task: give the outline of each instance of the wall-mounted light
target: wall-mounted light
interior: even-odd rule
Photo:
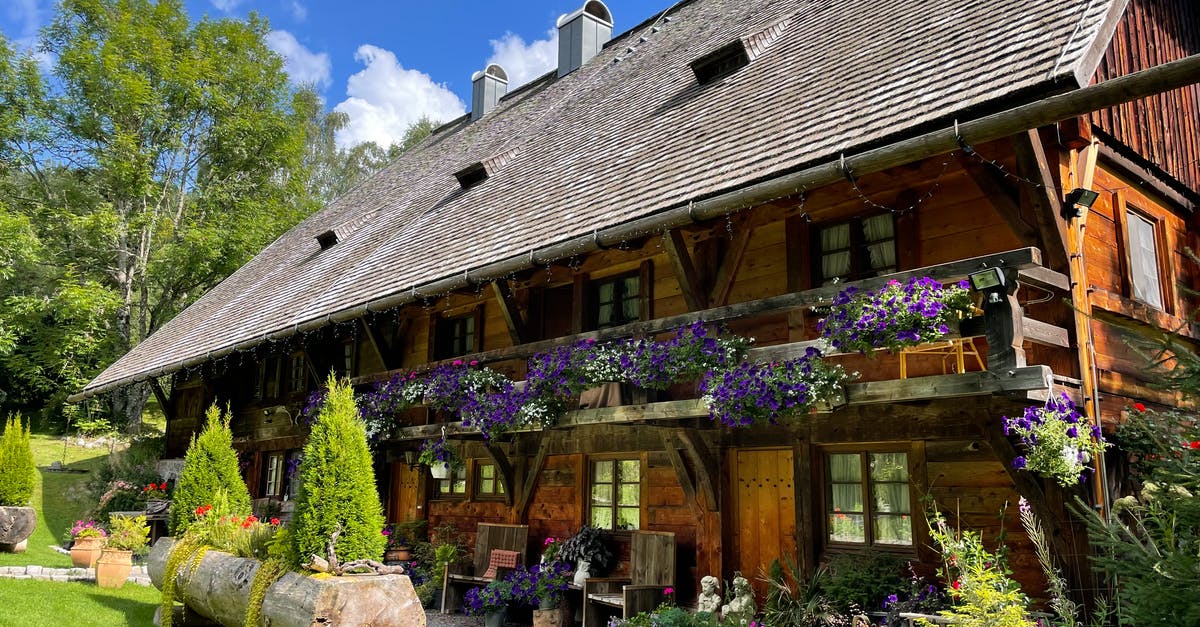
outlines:
[[[289,422],[295,424],[290,413],[285,406],[281,405],[263,409],[263,414],[266,419],[265,422],[268,424],[272,423],[275,416],[282,414],[288,418]]]
[[[993,303],[1000,302],[1003,296],[1007,293],[1006,280],[1003,270],[997,267],[993,267],[972,274],[968,276],[969,281],[973,289],[979,292],[987,294],[987,303]]]
[[[417,464],[416,462],[417,458],[417,452],[413,450],[404,450],[403,453],[404,459],[407,464],[411,470],[415,468]]]
[[[1064,201],[1062,208],[1062,218],[1068,220],[1083,217],[1084,213],[1091,208],[1098,198],[1098,192],[1092,190],[1081,188],[1074,188],[1067,196]]]

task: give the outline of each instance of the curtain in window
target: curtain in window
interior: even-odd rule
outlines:
[[[863,220],[864,238],[867,244],[871,269],[877,272],[886,272],[895,271],[896,265],[895,227],[893,218],[891,214],[882,214]]]
[[[1129,229],[1129,240],[1131,268],[1131,280],[1134,298],[1159,309],[1163,308],[1162,295],[1158,271],[1158,258],[1154,224],[1142,217],[1133,213],[1127,213],[1127,222]]]

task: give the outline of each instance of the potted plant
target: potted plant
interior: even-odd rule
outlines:
[[[469,615],[484,615],[486,627],[502,627],[506,621],[508,604],[514,598],[513,593],[514,583],[508,578],[494,580],[485,587],[478,587],[470,589],[464,594],[464,612]]]
[[[1006,435],[1017,436],[1027,455],[1014,457],[1013,466],[1017,469],[1024,469],[1054,480],[1064,487],[1076,485],[1089,468],[1088,462],[1102,454],[1107,445],[1099,425],[1090,425],[1067,394],[1063,392],[1058,398],[1050,397],[1044,405],[1027,407],[1021,416],[1003,417],[1003,430]]]
[[[969,285],[966,281],[946,286],[929,277],[913,277],[905,283],[894,279],[878,290],[865,292],[853,286],[846,288],[835,297],[829,311],[829,315],[818,323],[822,336],[836,351],[868,354],[877,349],[885,349],[894,353],[906,348],[938,340],[951,332],[961,320],[974,314],[975,309],[970,298]]]
[[[132,554],[145,548],[148,542],[149,529],[144,515],[134,517],[115,515],[110,517],[110,533],[107,544],[104,548],[96,565],[97,584],[102,588],[119,588],[123,586],[132,568]]]
[[[412,547],[415,535],[414,531],[421,526],[408,523],[394,523],[386,525],[381,532],[387,539],[384,556],[386,562],[407,562],[412,560]],[[425,521],[418,521],[422,525]]]
[[[585,579],[591,576],[603,574],[611,567],[614,556],[601,530],[584,524],[577,533],[563,542],[558,554],[561,559],[570,563],[575,563],[577,567],[573,583],[582,586]]]
[[[436,479],[444,479],[449,476],[451,469],[461,469],[464,465],[462,461],[451,448],[446,445],[446,440],[444,436],[440,438],[423,442],[418,460],[422,464],[428,466],[432,477]]]
[[[573,566],[566,561],[553,560],[530,567],[524,574],[527,579],[529,592],[526,603],[535,607],[533,614],[534,627],[559,627],[572,624],[570,611],[563,602],[565,593],[571,582]]]
[[[36,511],[28,506],[33,494],[37,476],[30,444],[30,434],[27,425],[23,429],[20,415],[11,415],[0,439],[0,531],[0,551],[22,552],[26,541],[36,528]]]
[[[93,568],[107,540],[107,533],[95,520],[76,520],[70,532],[73,543],[70,550],[70,556],[74,566],[80,568]]]
[[[149,515],[165,513],[170,506],[170,500],[168,500],[168,487],[166,481],[159,483],[150,483],[143,487],[141,495],[145,502],[145,511]]]

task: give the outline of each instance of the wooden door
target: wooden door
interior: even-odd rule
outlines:
[[[393,522],[404,522],[422,519],[426,517],[422,495],[422,480],[427,473],[421,471],[425,468],[419,465],[414,469],[404,462],[392,462],[392,480],[388,510],[388,521]]]
[[[760,601],[765,598],[767,586],[760,580],[773,559],[796,555],[796,516],[793,448],[769,448],[765,449],[735,449],[730,452],[728,459],[731,499],[728,546],[732,549],[723,556],[726,570],[725,581],[731,581],[735,570],[740,572],[753,584]]]

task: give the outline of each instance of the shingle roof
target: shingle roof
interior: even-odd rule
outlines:
[[[265,337],[363,309],[366,303],[556,242],[641,217],[907,133],[966,111],[1080,87],[1078,77],[1092,74],[1105,23],[1124,5],[1121,0],[692,0],[624,34],[579,70],[559,79],[553,72],[509,96],[480,120],[457,119],[368,181],[292,229],[89,383],[85,396],[255,344]],[[753,62],[724,79],[699,87],[688,63],[740,37],[753,45]],[[463,191],[453,174],[468,165],[500,156],[486,182]],[[315,236],[332,228],[340,243],[322,252]]]

